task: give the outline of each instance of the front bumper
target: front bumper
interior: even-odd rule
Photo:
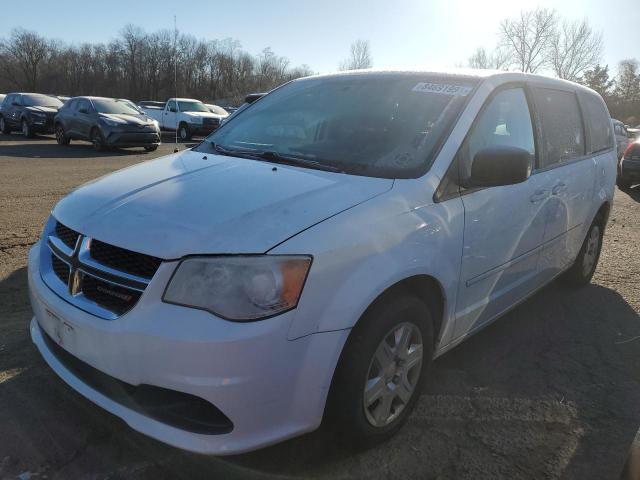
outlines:
[[[194,452],[220,455],[247,452],[313,430],[320,424],[334,368],[348,334],[346,330],[309,335],[294,341],[287,340],[287,333],[296,310],[266,320],[250,323],[234,323],[219,319],[206,312],[162,303],[160,298],[177,262],[164,262],[134,308],[116,320],[107,321],[80,310],[64,301],[46,286],[39,275],[39,242],[31,250],[29,256],[29,287],[34,316],[31,326],[32,339],[45,360],[66,383],[93,402],[122,419],[134,429],[171,445]],[[43,332],[72,356],[105,374],[133,386],[149,385],[192,395],[210,402],[232,422],[233,430],[229,433],[203,434],[179,428],[141,413],[93,387],[65,365],[48,345]]]
[[[133,147],[156,146],[161,144],[160,132],[147,132],[113,131],[105,131],[103,134],[107,145],[115,147]]]
[[[213,132],[219,127],[219,123],[211,124],[202,124],[199,123],[195,124],[189,124],[189,130],[192,135],[207,135]]]
[[[54,126],[53,117],[49,118],[48,116],[47,118],[33,117],[31,123],[31,127],[34,132],[39,133],[54,133]]]

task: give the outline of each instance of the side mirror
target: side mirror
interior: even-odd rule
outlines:
[[[170,112],[175,113],[177,112],[177,109],[174,107],[170,107],[169,110]]]
[[[82,108],[78,110],[80,114],[81,113],[84,114],[88,114],[88,110],[86,108]]]
[[[14,100],[15,101],[12,101],[11,105],[14,106],[20,106],[19,102],[18,102]]]
[[[531,165],[532,155],[527,151],[520,148],[508,146],[492,146],[479,151],[475,155],[472,162],[471,173],[468,183],[470,187],[488,187],[510,185],[525,182],[531,174]]]

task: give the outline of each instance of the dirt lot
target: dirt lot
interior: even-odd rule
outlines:
[[[120,151],[96,155],[87,145],[75,142],[69,147],[60,147],[44,136],[25,143],[20,136],[0,136],[0,478],[12,478],[29,471],[32,478],[67,479],[270,478],[473,478],[556,478],[595,479],[618,478],[640,421],[640,316],[640,190],[617,193],[601,261],[592,286],[572,292],[557,282],[435,363],[433,379],[406,427],[391,441],[368,451],[352,452],[331,442],[323,431],[248,455],[221,459],[188,454],[163,445],[134,432],[120,420],[94,406],[59,380],[39,357],[28,336],[27,328],[31,315],[26,286],[26,262],[29,246],[37,240],[44,222],[54,203],[77,185],[114,170],[173,151],[173,145],[164,145],[154,154]]]

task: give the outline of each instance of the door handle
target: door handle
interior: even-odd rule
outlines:
[[[567,187],[566,183],[562,182],[561,182],[557,184],[552,188],[552,193],[553,195],[557,195],[562,192],[566,191]]]
[[[543,189],[538,189],[530,196],[530,200],[532,203],[536,203],[548,197],[550,194],[549,190]]]

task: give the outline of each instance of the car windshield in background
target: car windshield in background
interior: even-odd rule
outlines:
[[[210,105],[210,111],[213,113],[220,115],[228,115],[228,112],[221,107],[214,105]]]
[[[23,95],[23,105],[28,106],[50,107],[55,108],[60,108],[63,104],[58,98],[46,95],[34,94],[36,95]]]
[[[178,101],[179,107],[180,112],[205,112],[209,113],[210,111],[203,103],[195,101]]]
[[[477,80],[465,77],[449,77],[414,74],[382,74],[369,75],[351,74],[329,78],[311,78],[292,82],[274,91],[238,114],[222,128],[211,135],[198,149],[204,151],[212,149],[231,154],[257,156],[270,161],[297,164],[311,168],[330,169],[360,175],[391,178],[410,178],[419,176],[427,170],[437,148],[466,102]]]
[[[97,112],[107,114],[114,114],[137,115],[141,114],[129,101],[125,100],[94,99],[93,98],[92,102]]]

